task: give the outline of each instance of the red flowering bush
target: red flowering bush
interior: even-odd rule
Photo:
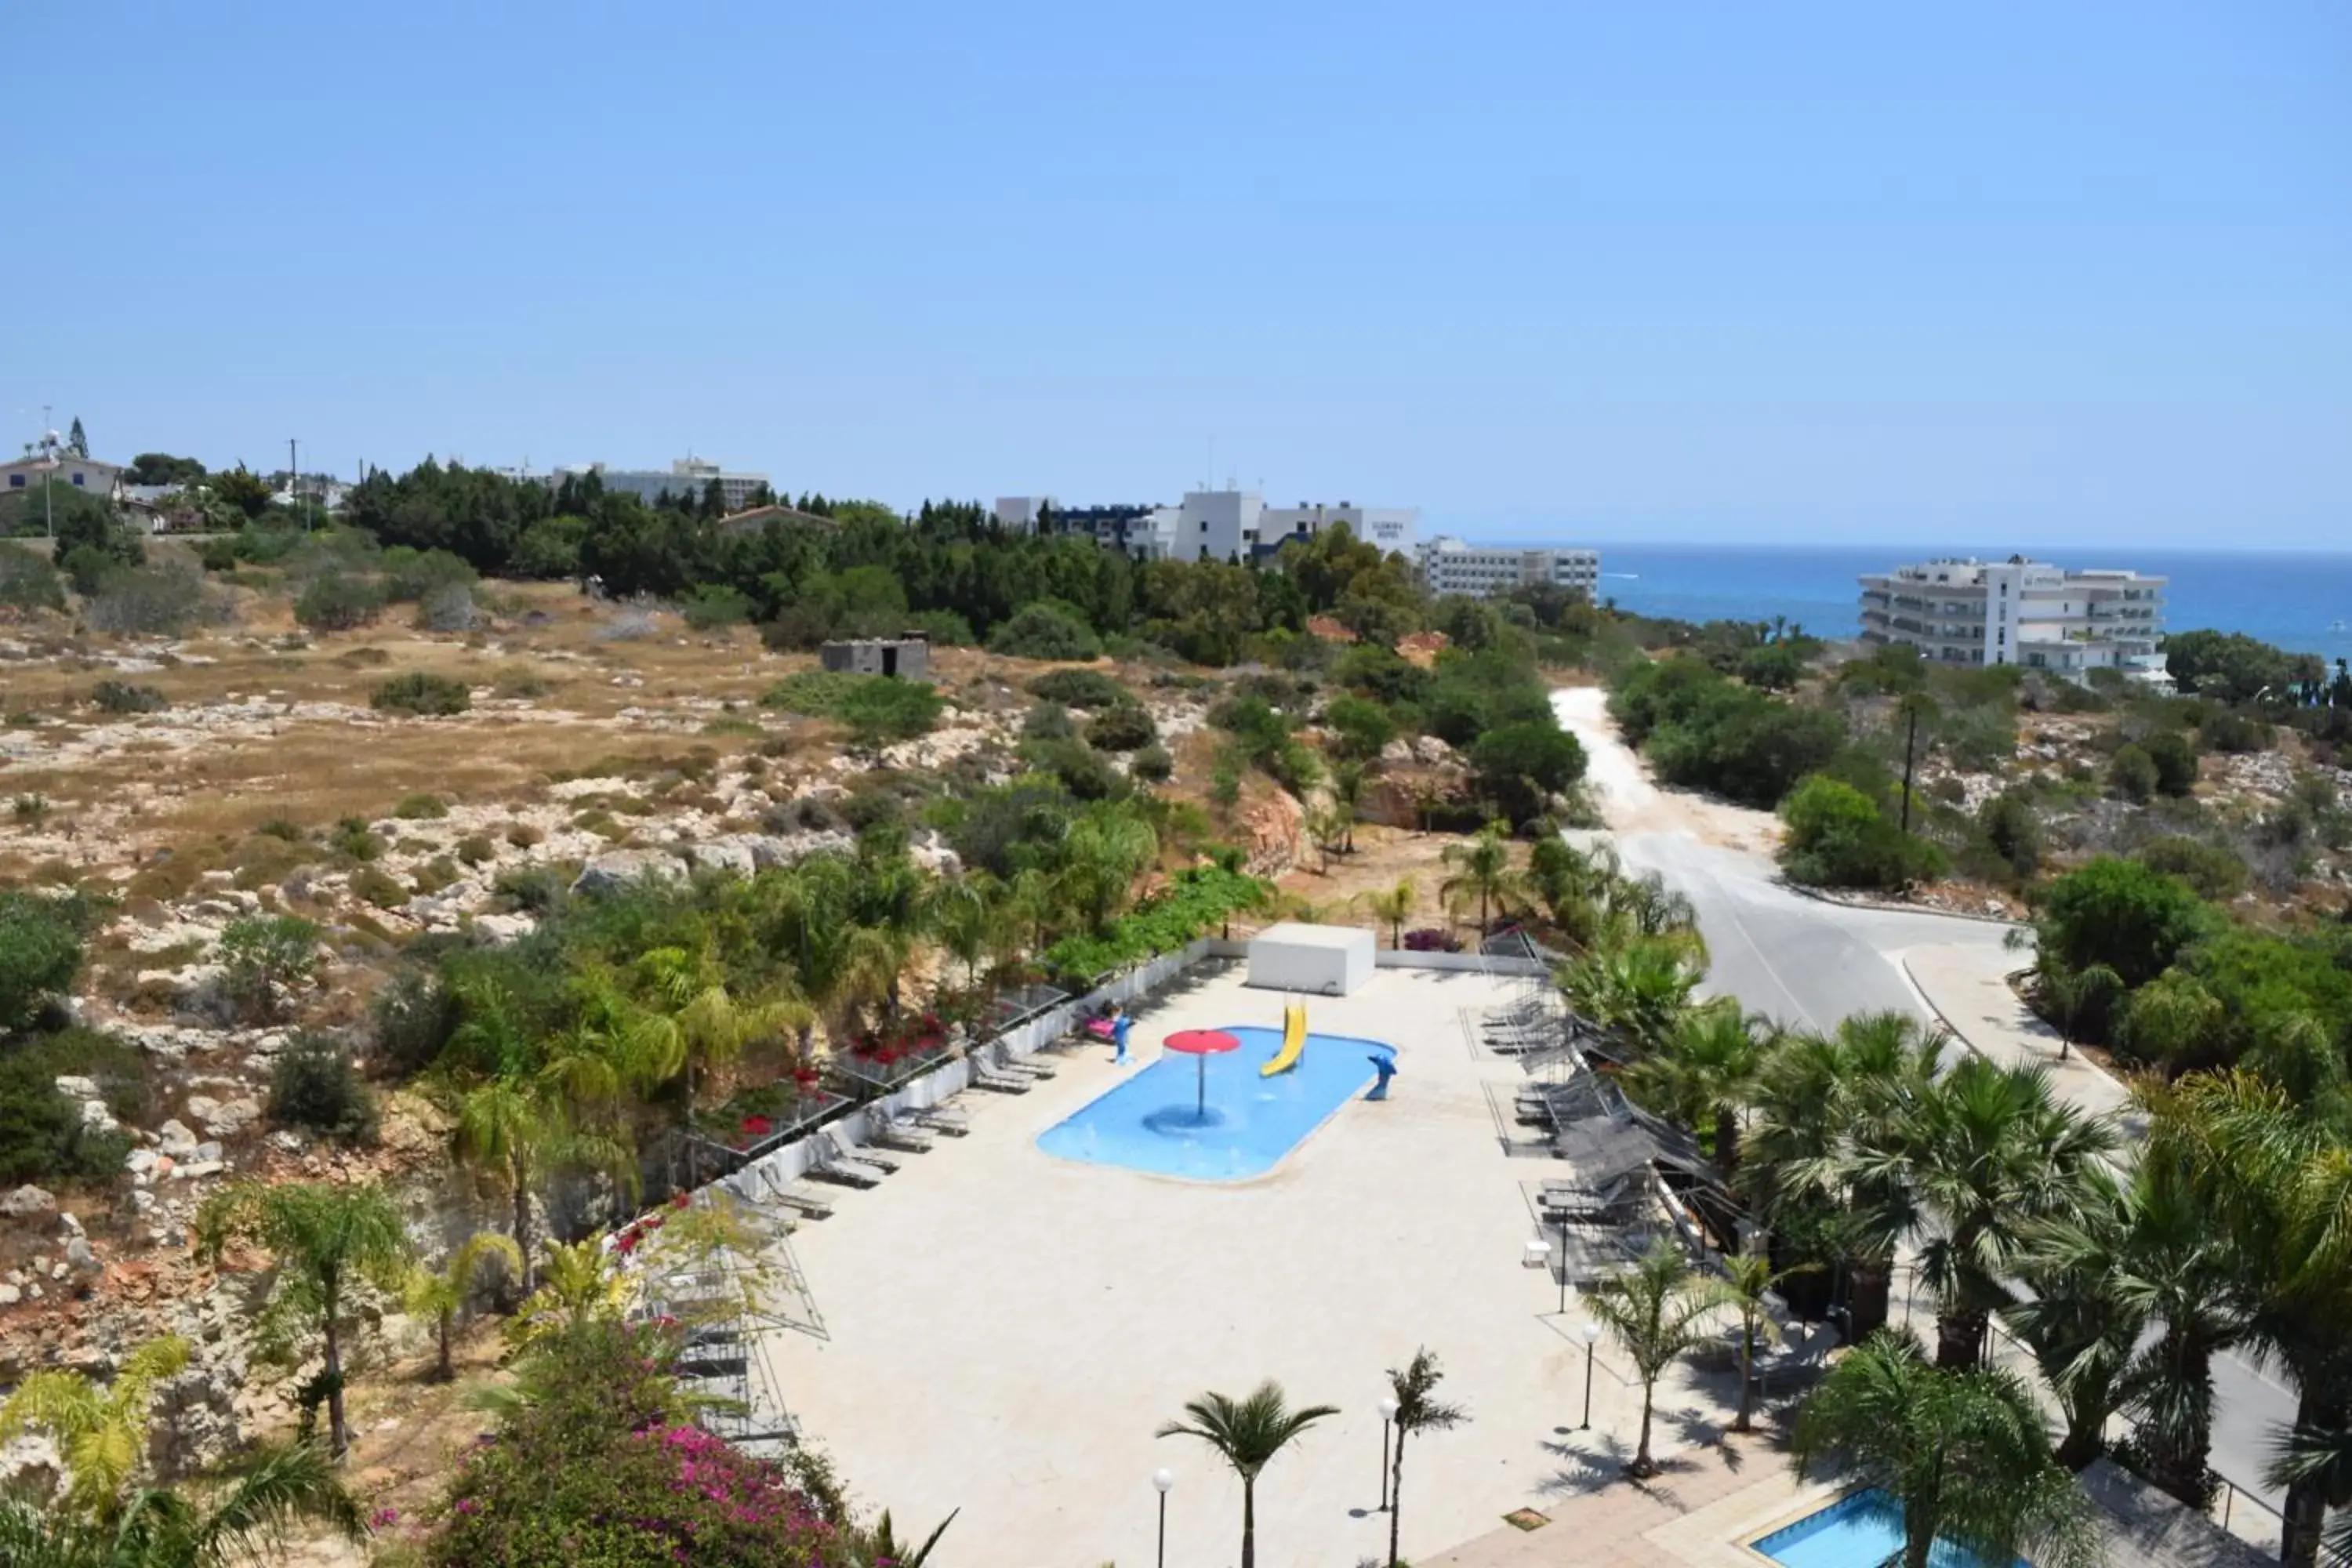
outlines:
[[[669,1568],[680,1563],[740,1565],[753,1568],[873,1568],[872,1542],[845,1519],[837,1491],[829,1481],[739,1452],[688,1421],[667,1370],[676,1331],[592,1320],[574,1326],[530,1357],[520,1372],[522,1402],[490,1436],[461,1458],[427,1547],[427,1561],[440,1568]]]

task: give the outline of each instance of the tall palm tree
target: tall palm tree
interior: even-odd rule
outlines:
[[[2324,1531],[2323,1543],[2333,1563],[2352,1563],[2352,1428],[2326,1429],[2298,1426],[2290,1429],[2277,1446],[2274,1458],[2264,1473],[2269,1485],[2290,1489],[2303,1484],[2315,1487],[2336,1501],[2335,1517]]]
[[[2085,1173],[2087,1195],[2077,1213],[2035,1226],[2018,1270],[2030,1293],[2007,1310],[2008,1321],[2034,1356],[2038,1371],[2057,1399],[2064,1428],[2055,1457],[2071,1472],[2079,1472],[2105,1452],[2106,1423],[2130,1398],[2138,1342],[2148,1323],[2146,1295],[2133,1289],[2131,1271],[2137,1212],[2136,1183],[2099,1163]]]
[[[1520,882],[1511,865],[1509,842],[1498,825],[1491,824],[1467,841],[1446,846],[1441,854],[1444,863],[1456,870],[1441,884],[1441,898],[1454,908],[1475,900],[1478,911],[1478,929],[1483,937],[1490,928],[1490,910],[1517,893]]]
[[[2296,1433],[2325,1434],[2352,1426],[2352,1344],[2343,1329],[2352,1319],[2352,1143],[2330,1108],[2297,1106],[2283,1088],[2251,1072],[2192,1074],[2148,1096],[2151,1110],[2147,1158],[2178,1160],[2189,1183],[2231,1246],[2237,1279],[2249,1305],[2249,1337],[2284,1367],[2297,1386]],[[2316,1563],[2327,1509],[2352,1501],[2352,1490],[2337,1489],[2352,1478],[2325,1464],[2292,1466],[2284,1501],[2281,1560],[2298,1568]]]
[[[1692,1268],[1685,1255],[1671,1242],[1661,1240],[1630,1268],[1598,1284],[1586,1297],[1587,1310],[1624,1349],[1643,1384],[1643,1407],[1636,1453],[1625,1468],[1628,1475],[1640,1479],[1656,1474],[1651,1444],[1655,1384],[1670,1365],[1706,1338],[1702,1320],[1721,1303],[1720,1298]]]
[[[2039,1568],[2074,1568],[2099,1561],[2099,1545],[2089,1522],[2087,1500],[2053,1456],[2032,1391],[2010,1373],[1986,1369],[1945,1370],[1928,1365],[1910,1336],[1881,1330],[1841,1358],[1799,1412],[1790,1447],[1800,1478],[1838,1479],[1883,1491],[1901,1510],[1904,1568],[1927,1568],[1939,1537],[1990,1563],[2028,1555]]]
[[[965,964],[967,987],[977,987],[982,960],[990,954],[1003,900],[1003,885],[984,869],[975,868],[956,876],[933,879],[927,892],[927,921],[950,956]]]
[[[626,1186],[635,1184],[638,1172],[627,1145],[613,1133],[579,1127],[561,1101],[534,1082],[499,1078],[468,1089],[457,1100],[452,1154],[460,1165],[490,1177],[512,1202],[510,1236],[521,1258],[518,1286],[526,1294],[533,1288],[534,1269],[530,1200],[558,1169],[572,1167],[601,1170]]]
[[[1344,855],[1355,852],[1352,830],[1360,815],[1364,795],[1369,782],[1367,767],[1361,760],[1343,759],[1332,763],[1329,775],[1329,788],[1339,826],[1339,849]]]
[[[1241,1568],[1255,1568],[1255,1487],[1266,1464],[1316,1422],[1339,1413],[1334,1405],[1312,1405],[1292,1410],[1279,1384],[1268,1379],[1243,1401],[1212,1391],[1185,1405],[1186,1420],[1163,1423],[1155,1436],[1189,1436],[1211,1447],[1237,1473],[1244,1489],[1243,1529],[1240,1559]]]
[[[1134,881],[1156,861],[1160,848],[1157,836],[1148,822],[1126,810],[1092,812],[1073,824],[1063,844],[1066,858],[1059,878],[1071,906],[1085,916],[1091,930],[1100,931],[1125,904]]]
[[[1402,946],[1402,926],[1412,914],[1418,900],[1418,890],[1410,878],[1400,878],[1391,888],[1369,891],[1357,895],[1356,900],[1390,929],[1392,950]]]
[[[1775,1026],[1764,1016],[1744,1014],[1736,998],[1723,997],[1684,1012],[1672,1025],[1658,1050],[1632,1065],[1622,1077],[1626,1089],[1639,1101],[1696,1132],[1711,1128],[1717,1168],[1727,1185],[1738,1173],[1740,1117],[1764,1064]]]
[[[1435,1392],[1444,1376],[1436,1357],[1423,1348],[1402,1368],[1390,1368],[1387,1374],[1397,1407],[1393,1421],[1396,1430],[1390,1489],[1390,1534],[1388,1568],[1398,1568],[1402,1481],[1406,1438],[1417,1433],[1452,1429],[1470,1419],[1465,1407],[1436,1399]]]
[[[214,1194],[199,1208],[193,1230],[199,1252],[208,1264],[217,1265],[229,1241],[243,1238],[275,1254],[279,1276],[273,1293],[297,1312],[316,1319],[322,1335],[323,1384],[330,1411],[330,1456],[339,1460],[349,1446],[342,1379],[341,1346],[346,1289],[359,1278],[397,1290],[410,1258],[409,1242],[396,1206],[382,1185],[308,1182],[274,1184],[241,1181]]]
[[[1991,1312],[2012,1300],[2006,1280],[2016,1274],[2038,1221],[2074,1219],[2092,1192],[2087,1174],[2114,1142],[2108,1124],[2054,1097],[2043,1067],[2000,1067],[1971,1056],[1936,1081],[1885,1144],[1855,1150],[1852,1159],[1857,1182],[1897,1184],[1907,1179],[1914,1189],[1920,1275],[1937,1297],[1937,1365],[1968,1368],[1979,1361]]]
[[[1744,1434],[1753,1430],[1754,1368],[1759,1343],[1779,1343],[1783,1334],[1770,1310],[1769,1298],[1791,1274],[1814,1270],[1818,1266],[1808,1262],[1776,1272],[1768,1253],[1750,1252],[1727,1255],[1723,1259],[1725,1272],[1715,1291],[1717,1303],[1731,1309],[1738,1317],[1740,1394],[1732,1431]]]
[[[146,1445],[149,1408],[156,1384],[184,1371],[193,1354],[189,1342],[176,1335],[165,1335],[142,1344],[128,1356],[110,1386],[100,1389],[79,1372],[52,1368],[30,1372],[0,1406],[0,1444],[32,1427],[47,1431],[56,1444],[71,1479],[67,1499],[69,1507],[96,1519],[111,1513]]]
[[[331,1459],[313,1445],[264,1451],[247,1462],[225,1492],[202,1506],[170,1488],[142,1489],[122,1499],[103,1521],[17,1500],[0,1500],[0,1560],[14,1568],[226,1568],[259,1560],[295,1519],[320,1520],[348,1542],[362,1542],[367,1532],[357,1504],[339,1482]]]
[[[442,1269],[414,1266],[403,1288],[404,1305],[411,1314],[432,1319],[436,1325],[437,1353],[436,1377],[446,1383],[454,1379],[452,1345],[455,1319],[463,1307],[482,1265],[493,1257],[500,1260],[518,1280],[522,1277],[522,1254],[512,1238],[486,1230],[473,1235],[456,1248]]]
[[[641,954],[636,964],[652,1001],[642,1026],[649,1066],[664,1079],[683,1073],[683,1119],[690,1131],[697,1105],[698,1074],[733,1066],[751,1044],[793,1031],[814,1012],[795,995],[774,995],[757,1001],[739,997],[730,991],[714,950],[707,943],[698,950],[662,946]],[[690,1137],[687,1142],[688,1185],[698,1184],[698,1146]]]

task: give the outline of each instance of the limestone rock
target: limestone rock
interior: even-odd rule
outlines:
[[[85,1101],[100,1098],[100,1090],[94,1079],[83,1076],[61,1075],[53,1079],[58,1092],[70,1100]]]
[[[0,1199],[0,1214],[12,1217],[25,1217],[54,1212],[57,1207],[56,1200],[48,1191],[26,1183]]]
[[[232,1136],[242,1131],[261,1116],[261,1106],[250,1097],[240,1097],[223,1101],[204,1095],[191,1096],[185,1107],[209,1137],[217,1138]]]
[[[736,839],[724,838],[690,846],[686,850],[688,858],[698,867],[748,878],[757,869],[754,855],[749,846]]]
[[[175,1118],[163,1122],[157,1133],[157,1152],[173,1162],[185,1160],[193,1156],[198,1142],[194,1132]]]
[[[670,883],[684,879],[686,866],[674,856],[651,849],[614,849],[603,852],[588,861],[570,889],[573,894],[597,895],[618,890],[646,877]]]

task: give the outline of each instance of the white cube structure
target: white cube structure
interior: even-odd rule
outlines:
[[[1369,930],[1283,921],[1263,931],[1249,942],[1249,985],[1318,995],[1346,996],[1372,975],[1375,965],[1374,936]]]

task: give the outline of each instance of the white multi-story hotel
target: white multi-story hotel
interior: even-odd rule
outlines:
[[[1419,563],[1425,586],[1433,593],[1484,598],[1526,585],[1545,584],[1579,591],[1589,600],[1596,596],[1600,568],[1599,552],[1587,548],[1531,547],[1471,543],[1447,536],[1435,537],[1421,546]]]
[[[741,510],[754,494],[770,485],[766,473],[725,470],[719,465],[692,456],[673,461],[668,470],[614,468],[600,463],[562,469],[552,476],[538,476],[552,486],[563,474],[597,475],[608,491],[626,491],[651,504],[666,494],[700,501],[709,483],[718,482],[726,510]]]
[[[2158,650],[2168,579],[2123,570],[2069,571],[2019,555],[1993,563],[1970,558],[1937,560],[1860,578],[1862,636],[1867,643],[1910,645],[1932,661],[1959,664],[2014,664],[2080,679],[2092,669],[2110,667],[2150,682],[2164,682],[2163,657]]]
[[[1258,492],[1232,489],[1187,492],[1178,506],[1130,505],[1066,508],[1044,497],[1003,497],[995,501],[995,516],[1006,528],[1034,531],[1042,515],[1052,531],[1090,532],[1106,547],[1120,549],[1137,559],[1241,560],[1269,555],[1289,540],[1309,538],[1336,524],[1346,523],[1356,537],[1388,552],[1413,553],[1418,525],[1418,509],[1364,507],[1344,500],[1332,504],[1303,502],[1295,507],[1267,507]]]

